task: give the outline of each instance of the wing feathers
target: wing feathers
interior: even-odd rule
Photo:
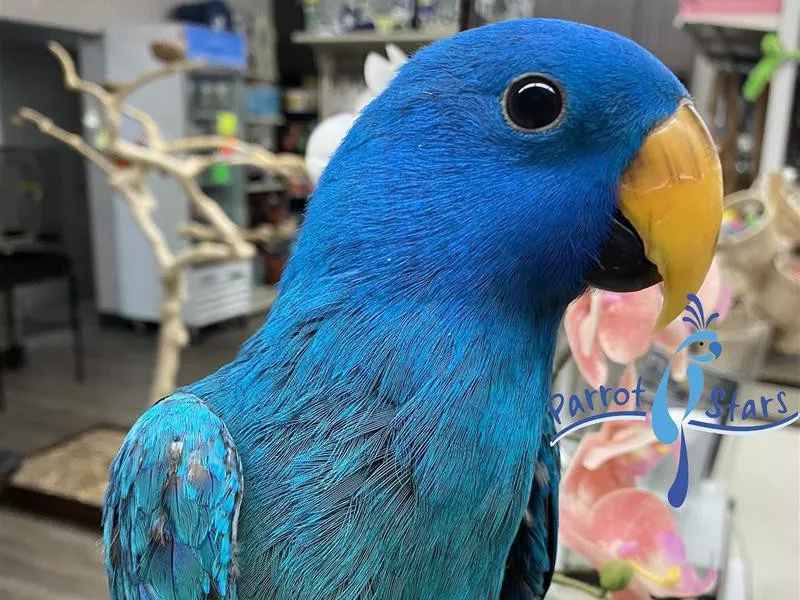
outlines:
[[[241,466],[233,443],[223,423],[202,400],[189,394],[177,393],[157,404],[144,414],[128,434],[111,468],[109,488],[105,500],[103,521],[106,564],[112,600],[209,600],[235,600],[237,571],[235,562],[236,528],[242,490]]]

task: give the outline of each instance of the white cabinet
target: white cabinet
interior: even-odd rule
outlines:
[[[253,273],[251,261],[240,261],[238,262],[215,265],[208,265],[195,268],[189,273],[188,282],[189,299],[184,309],[184,318],[188,327],[197,328],[246,315],[250,309]]]
[[[152,251],[134,220],[126,203],[111,191],[103,175],[94,169],[90,171],[89,181],[97,304],[100,313],[143,322],[160,321],[161,297],[161,276]],[[157,80],[131,95],[130,104],[154,118],[167,139],[214,133],[217,112],[223,110],[241,114],[241,89],[243,78],[228,71],[228,76],[217,73],[182,74]],[[156,40],[184,40],[187,36],[187,28],[179,23],[162,25],[118,27],[108,31],[101,45],[95,44],[83,46],[81,65],[85,76],[97,81],[129,81],[160,66],[150,54],[150,44]],[[192,267],[188,274],[188,298],[184,315],[187,326],[195,328],[246,315],[249,311],[253,264],[239,261]],[[175,180],[162,174],[154,173],[148,178],[148,185],[159,203],[153,217],[173,252],[178,252],[189,243],[178,235],[178,225],[192,221],[191,204]],[[247,210],[242,167],[229,167],[231,175],[223,182],[201,177],[201,185],[237,225],[245,226]],[[142,137],[135,123],[125,120],[122,134],[131,141]],[[225,85],[230,89],[224,93],[220,91]],[[204,93],[209,88],[214,94]],[[210,104],[219,100],[219,106]]]

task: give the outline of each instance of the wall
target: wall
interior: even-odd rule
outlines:
[[[1,60],[0,65],[0,90],[2,94],[0,101],[0,111],[4,125],[2,132],[3,145],[21,145],[40,148],[54,145],[52,140],[42,135],[32,135],[31,128],[11,126],[10,119],[19,106],[29,106],[53,118],[53,120],[72,131],[79,131],[81,126],[80,115],[80,100],[77,95],[64,90],[62,83],[62,75],[58,62],[42,43],[5,40],[0,43]]]
[[[85,33],[98,33],[110,24],[124,22],[135,24],[161,21],[169,8],[177,3],[173,0],[0,0],[0,18],[47,27],[53,27]]]
[[[129,24],[148,24],[163,21],[170,8],[181,3],[175,0],[0,0],[0,19],[85,33],[97,34],[111,25],[124,23]],[[270,0],[230,0],[230,5],[235,8],[246,8],[252,12],[264,14],[269,10]]]
[[[6,153],[3,164],[5,176],[0,182],[6,209],[19,209],[21,205],[16,177],[20,156],[27,149],[36,150],[30,159],[43,173],[44,190],[38,221],[41,232],[59,235],[65,250],[72,259],[82,295],[90,295],[92,287],[91,252],[88,236],[88,206],[81,158],[69,149],[42,134],[29,125],[19,127],[12,124],[11,120],[19,106],[29,106],[46,114],[60,125],[71,131],[81,131],[80,97],[63,89],[61,72],[57,62],[41,41],[3,39],[0,44],[0,141]],[[63,281],[54,281],[27,287],[16,290],[19,318],[24,321],[27,314],[36,321],[57,322],[65,317],[66,287]],[[58,308],[56,313],[49,308]]]
[[[679,6],[678,0],[536,0],[535,13],[538,17],[558,18],[578,21],[613,31],[634,40],[652,52],[670,68],[678,74],[685,77],[691,73],[695,51],[694,45],[690,36],[673,25]]]

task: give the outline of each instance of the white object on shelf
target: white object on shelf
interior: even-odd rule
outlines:
[[[357,116],[353,113],[344,113],[327,118],[313,130],[307,142],[305,158],[308,172],[312,182],[316,185],[325,167],[336,150],[349,131]]]

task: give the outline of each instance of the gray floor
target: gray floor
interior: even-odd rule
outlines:
[[[0,448],[12,449],[23,453],[48,445],[99,421],[126,426],[131,425],[146,406],[156,339],[154,334],[96,327],[89,324],[87,328],[87,381],[82,385],[73,380],[69,336],[62,332],[38,335],[27,340],[28,364],[16,373],[4,373],[7,405],[5,411],[0,413]],[[90,600],[107,598],[98,536],[92,532],[0,507],[0,600]],[[234,325],[209,334],[203,342],[187,349],[179,383],[189,383],[231,359],[246,336],[260,325],[261,319],[253,319],[245,331]]]

